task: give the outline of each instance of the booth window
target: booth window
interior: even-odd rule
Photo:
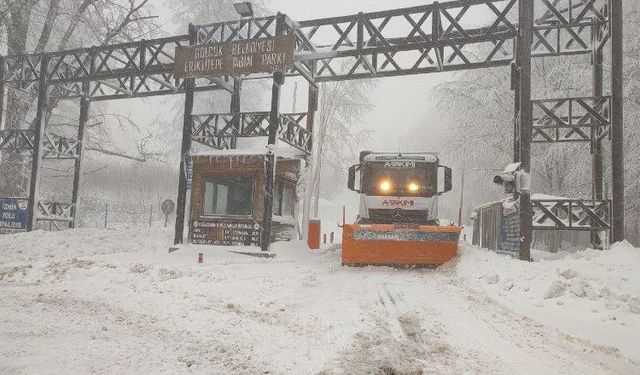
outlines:
[[[292,186],[281,181],[276,181],[275,189],[275,193],[273,199],[273,214],[279,216],[285,216],[294,217],[294,209],[295,201],[294,190]]]
[[[242,216],[251,215],[253,204],[253,180],[251,177],[239,176],[209,176],[205,178],[205,187],[203,211],[204,215],[225,215]]]

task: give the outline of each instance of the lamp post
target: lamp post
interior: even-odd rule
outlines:
[[[247,1],[243,2],[234,3],[234,8],[235,6],[236,11],[241,17],[245,18],[253,17],[254,14],[251,2]]]

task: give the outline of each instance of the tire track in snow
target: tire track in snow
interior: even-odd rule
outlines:
[[[360,280],[366,285],[357,285],[358,289],[375,291],[364,296],[365,300],[360,302],[366,313],[364,317],[363,329],[354,336],[350,346],[342,350],[337,361],[320,374],[458,374],[475,368],[475,373],[482,373],[482,367],[457,361],[465,354],[457,351],[447,341],[447,332],[443,330],[438,313],[423,306],[416,307],[407,302],[403,290],[379,278]]]
[[[638,364],[624,357],[610,348],[594,345],[586,340],[579,339],[545,326],[525,317],[518,315],[485,296],[468,290],[456,285],[456,281],[451,275],[432,279],[433,286],[424,290],[438,292],[428,294],[433,306],[446,312],[448,318],[445,322],[452,338],[458,337],[458,344],[497,355],[506,367],[512,367],[516,373],[597,374],[621,374],[638,373],[640,369]]]

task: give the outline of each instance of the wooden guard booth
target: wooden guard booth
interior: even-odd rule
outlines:
[[[232,150],[198,153],[187,157],[192,166],[192,181],[189,220],[189,238],[191,243],[205,245],[242,246],[259,246],[264,208],[265,187],[265,152],[255,152],[236,149]],[[296,188],[301,172],[301,161],[306,155],[288,149],[284,152],[278,150],[271,241],[292,239],[295,235],[295,216],[298,204],[302,198],[297,196]]]

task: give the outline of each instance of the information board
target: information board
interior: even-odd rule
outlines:
[[[249,246],[254,245],[258,246],[260,243],[260,227],[256,222],[247,220],[219,219],[209,221],[205,220],[193,220],[191,227],[191,240],[192,244],[209,245],[236,246]]]
[[[233,41],[223,43],[186,46],[177,46],[175,52],[174,77],[179,78],[191,78],[273,72],[279,69],[285,70],[290,69],[293,63],[293,57],[295,45],[295,40],[293,35]]]
[[[27,205],[28,201],[26,199],[14,198],[0,198],[0,234],[14,233],[19,232],[26,231],[27,225]]]

